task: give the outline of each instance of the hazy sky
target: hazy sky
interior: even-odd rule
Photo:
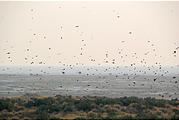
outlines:
[[[169,65],[179,65],[179,53],[178,55],[179,45],[179,2],[0,2],[0,65],[64,65],[62,64],[83,65],[129,65],[135,63],[135,65],[157,65],[161,64],[162,66]]]

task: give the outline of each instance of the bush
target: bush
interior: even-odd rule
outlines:
[[[156,114],[148,113],[138,113],[136,117],[136,119],[144,119],[153,120],[158,119],[157,115]]]
[[[117,118],[119,119],[128,120],[135,119],[133,117],[129,115],[125,115],[125,116]]]
[[[165,107],[166,102],[167,104],[166,100],[160,100],[153,98],[147,97],[149,98],[145,98],[144,100],[144,104],[149,108],[153,107],[152,108],[155,106],[158,107]]]
[[[68,105],[70,104],[64,103],[62,106],[63,111],[64,113],[68,112],[72,112],[73,111],[72,106]]]
[[[34,103],[33,101],[28,101],[28,102],[23,105],[27,108],[30,108],[36,105]]]
[[[75,108],[76,106],[77,110],[81,111],[80,110],[87,112],[92,110],[92,107],[89,101],[87,100],[81,100],[81,102],[76,102],[75,104]]]
[[[174,113],[179,115],[179,110],[175,109],[173,109],[173,111]]]
[[[43,111],[37,111],[37,119],[41,119],[46,120],[50,118],[48,113]]]
[[[92,112],[90,112],[87,116],[89,119],[93,119],[97,118],[97,114],[96,114]]]
[[[48,98],[39,99],[35,98],[34,100],[34,104],[35,106],[46,105],[50,105],[54,103],[55,102],[52,98],[48,97]]]
[[[10,112],[11,111],[14,109],[14,103],[11,102],[10,99],[3,99],[1,100],[0,101],[0,111],[4,110],[5,109]]]
[[[142,104],[138,103],[133,104],[132,107],[136,110],[133,110],[133,114],[135,112],[139,113],[144,111],[142,110],[145,110],[145,108]],[[131,112],[132,112],[132,111],[131,110]]]
[[[138,103],[143,99],[140,99],[136,97],[124,97],[119,99],[122,106],[127,106],[131,104],[132,103]]]
[[[86,118],[84,117],[77,117],[73,120],[86,120]]]

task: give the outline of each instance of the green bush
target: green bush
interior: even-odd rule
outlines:
[[[0,102],[0,111],[4,110],[5,109],[8,111],[12,111],[14,108],[14,103],[12,103],[10,99],[1,99]]]
[[[73,120],[86,120],[86,118],[84,117],[78,117]]]
[[[115,110],[111,109],[107,109],[107,118],[112,118],[112,119],[116,117],[117,113]]]
[[[119,100],[122,106],[127,106],[131,104],[132,103],[138,103],[143,99],[140,99],[136,97],[122,97],[124,98],[119,98]]]
[[[72,106],[66,103],[62,105],[62,109],[64,113],[68,112],[72,112],[73,111]]]
[[[29,101],[23,105],[27,108],[30,108],[34,106],[35,106],[34,101]]]
[[[136,117],[136,119],[145,119],[152,120],[159,119],[156,114],[148,113],[138,113]]]
[[[86,118],[93,119],[97,118],[97,115],[94,113],[90,113],[86,116],[88,117]]]
[[[92,110],[93,109],[89,101],[87,100],[81,100],[80,102],[76,102],[75,104],[75,108],[76,106],[77,110],[81,111],[80,110],[87,112]]]
[[[41,119],[46,120],[50,118],[50,117],[48,113],[43,111],[37,111],[37,119],[40,119],[43,120]]]

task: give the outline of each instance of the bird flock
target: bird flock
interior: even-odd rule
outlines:
[[[144,56],[146,57],[141,59],[137,52],[133,52],[129,54],[124,52],[126,51],[119,46],[119,47],[116,51],[116,57],[114,58],[109,56],[111,56],[110,50],[108,50],[104,51],[104,55],[103,61],[99,61],[94,57],[90,54],[88,57],[89,62],[92,63],[92,66],[89,66],[81,61],[81,56],[88,56],[85,54],[85,50],[88,49],[88,43],[85,39],[81,39],[79,40],[81,45],[79,48],[80,51],[78,55],[74,55],[72,59],[77,60],[74,64],[69,64],[65,63],[61,58],[56,64],[60,66],[58,70],[57,70],[59,75],[67,75],[67,74],[69,70],[73,71],[74,70],[75,71],[77,75],[86,76],[98,76],[98,79],[106,79],[106,75],[111,76],[115,76],[115,78],[117,78],[121,76],[123,76],[123,78],[127,80],[131,80],[129,85],[127,86],[135,86],[137,85],[137,81],[138,75],[145,75],[144,80],[152,80],[150,81],[155,82],[158,80],[162,77],[169,76],[167,75],[171,72],[166,69],[162,69],[166,67],[161,65],[160,61],[156,61],[155,60],[154,65],[148,65],[148,61],[145,59],[148,57],[158,57],[162,58],[162,56],[157,54],[157,48],[154,43],[150,40],[146,40],[146,44],[150,46],[151,49],[147,51],[144,51]],[[23,58],[24,64],[25,62],[27,66],[35,65],[33,66],[41,66],[46,65],[46,60],[41,59],[39,54],[32,55],[31,52],[33,49],[29,47],[28,46],[27,48],[23,50],[26,54],[27,55]],[[3,59],[9,61],[10,64],[16,64],[16,62],[13,58],[15,55],[14,51],[13,53],[14,46],[10,46],[10,48],[8,49],[4,49],[0,48],[1,50],[1,56],[6,57],[6,59]],[[46,69],[41,68],[40,73],[33,73],[33,67],[29,69],[30,75],[37,75],[35,76],[49,74],[51,73],[47,71],[52,71],[53,67],[50,66]],[[38,33],[33,33],[32,35],[34,39],[38,39],[39,35],[42,39],[46,40],[49,40],[47,35]],[[48,51],[52,53],[50,54],[56,53],[55,56],[61,56],[63,53],[54,50],[53,46],[51,47],[47,46],[46,49]],[[61,25],[57,26],[57,27],[60,33],[59,40],[65,40],[65,39],[62,33],[63,33],[63,28],[66,26]],[[172,59],[176,58],[178,53],[179,48],[176,43],[175,45],[176,47],[171,54],[174,57],[170,59]],[[138,62],[131,62],[130,64],[123,66],[124,62],[130,58],[134,59]],[[7,71],[10,71],[11,67],[1,67],[1,74],[2,74]],[[179,78],[177,76],[173,76],[170,78],[174,80],[175,81],[170,81],[178,85],[178,80]],[[32,14],[31,18],[33,22],[35,20],[35,16],[33,16],[33,13],[36,11],[33,9],[29,9]],[[126,32],[129,36],[135,34],[135,31],[128,31]],[[70,28],[73,29],[80,29],[80,25],[75,25]],[[147,77],[148,73],[152,73],[151,75],[155,77],[153,78],[149,78]],[[120,21],[121,17],[117,11],[116,17],[117,17]],[[33,40],[29,40],[28,42],[29,46],[33,44]],[[121,40],[121,44],[127,44],[125,40]],[[19,71],[23,71],[23,67],[19,67]],[[146,69],[139,69],[138,65],[144,68]],[[85,33],[81,31],[80,36],[81,36]],[[104,82],[108,85],[110,85],[108,81]],[[92,86],[89,84],[87,84],[87,88],[88,87]],[[50,58],[53,57],[48,55],[47,58]],[[8,40],[4,41],[6,42],[8,46]],[[145,84],[141,84],[141,86],[145,86]],[[100,86],[96,86],[97,89]],[[124,70],[127,69],[127,72]],[[59,86],[62,88],[62,85]],[[100,50],[100,46],[99,44],[99,48]],[[177,66],[178,68],[179,70],[179,66]],[[61,7],[58,8],[61,9]],[[79,80],[76,81],[79,82]],[[40,44],[39,47],[41,46]],[[119,63],[120,60],[120,65]],[[42,79],[41,77],[40,80]]]

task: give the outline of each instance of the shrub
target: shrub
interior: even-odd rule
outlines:
[[[173,111],[174,113],[179,115],[179,110],[175,109],[173,109]]]
[[[75,106],[77,109],[78,110],[82,110],[86,112],[93,110],[92,109],[92,108],[88,100],[82,100],[82,101],[75,104]]]
[[[89,119],[93,119],[97,118],[97,114],[96,114],[92,112],[90,112],[87,116]]]
[[[43,111],[38,111],[37,114],[37,119],[41,119],[46,120],[50,118],[48,113]]]
[[[62,107],[64,113],[68,112],[72,112],[73,111],[72,106],[71,106],[68,104],[64,104]]]
[[[86,118],[84,117],[77,117],[73,120],[86,120]]]
[[[1,99],[0,102],[0,111],[4,110],[5,109],[8,111],[12,111],[14,108],[14,104],[9,100],[11,99]]]

